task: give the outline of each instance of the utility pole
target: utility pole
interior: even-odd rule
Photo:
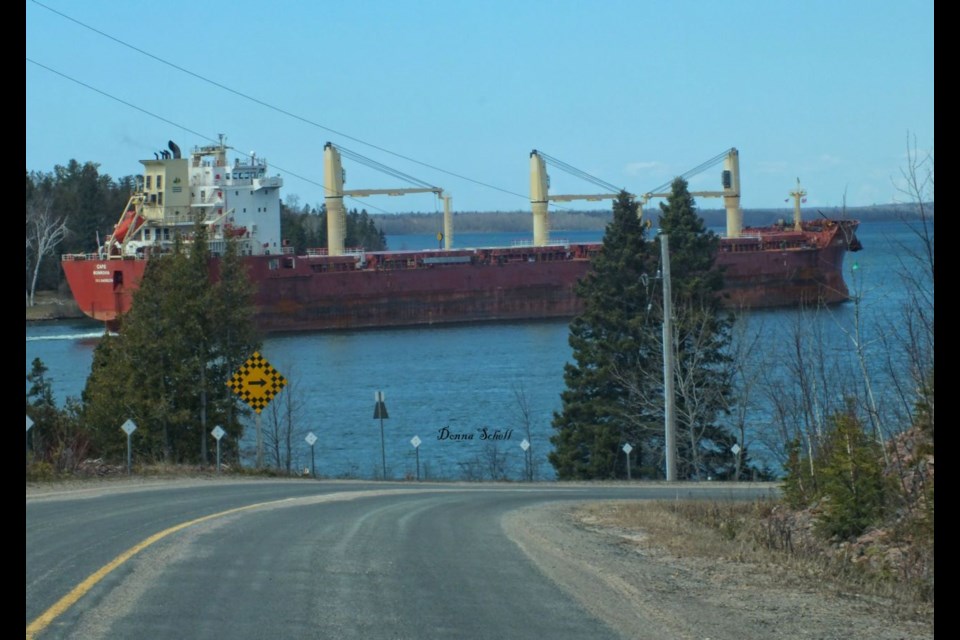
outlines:
[[[666,477],[667,481],[676,481],[676,432],[673,353],[672,302],[670,271],[669,243],[667,234],[660,234],[661,247],[663,294],[663,321],[662,326],[664,391],[665,413],[665,439]]]

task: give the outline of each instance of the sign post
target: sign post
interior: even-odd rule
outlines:
[[[525,468],[525,475],[527,480],[532,482],[532,471],[531,462],[530,458],[531,452],[529,451],[531,446],[528,440],[524,438],[520,445],[524,452]]]
[[[34,424],[34,421],[28,416],[26,416],[26,432],[25,430],[26,437],[25,442],[26,440],[26,451],[27,461],[29,461],[29,432],[31,428]]]
[[[263,465],[263,442],[261,420],[261,412],[283,388],[286,384],[285,378],[264,358],[258,352],[254,352],[226,383],[228,387],[256,412],[256,439],[257,443],[256,468],[261,469]]]
[[[215,437],[217,445],[217,462],[216,471],[218,475],[221,469],[221,456],[220,439],[224,436],[226,432],[218,425],[213,429],[211,433]]]
[[[622,448],[626,455],[628,481],[632,479],[631,476],[630,458],[630,454],[633,449],[629,443],[626,443]]]
[[[316,477],[315,470],[314,448],[317,438],[311,431],[305,438],[311,449],[311,477]]]
[[[123,431],[127,434],[127,472],[128,476],[131,475],[131,435],[137,428],[135,424],[132,420],[128,419],[121,427]]]
[[[389,418],[385,404],[385,394],[381,391],[375,391],[375,404],[374,419],[380,419],[381,446],[382,458],[382,468],[383,480],[386,480],[385,449],[383,420]]]
[[[419,483],[420,478],[419,467],[419,448],[421,441],[419,437],[416,434],[410,441],[412,445],[415,449],[416,459],[416,478]]]

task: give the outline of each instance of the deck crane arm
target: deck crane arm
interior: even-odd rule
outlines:
[[[438,196],[442,196],[443,189],[438,187],[424,187],[420,188],[377,189],[342,190],[343,196],[349,196],[364,197],[374,195],[380,195],[397,196],[415,193],[426,193],[430,192],[434,193]]]
[[[721,176],[722,191],[691,191],[690,195],[698,197],[722,197],[724,201],[724,207],[726,211],[726,235],[733,238],[739,237],[742,230],[742,211],[740,207],[740,192],[739,155],[737,148],[731,148],[683,174],[679,177],[686,179],[722,162],[724,167]],[[672,180],[640,196],[641,206],[645,206],[652,198],[666,198],[671,195],[670,188]]]
[[[397,196],[418,193],[433,193],[444,201],[445,209],[445,228],[447,218],[451,217],[449,213],[450,196],[445,196],[443,189],[412,177],[351,151],[335,146],[330,141],[324,145],[324,174],[325,204],[327,208],[328,248],[329,255],[340,255],[344,254],[345,220],[344,197],[362,197],[374,195],[382,195]],[[386,188],[343,190],[345,175],[341,162],[341,155],[384,173],[421,186],[406,188]],[[452,232],[448,231],[447,236],[452,236]]]
[[[549,202],[567,202],[579,200],[596,201],[616,199],[621,193],[616,186],[598,179],[561,161],[551,157],[537,150],[533,150],[530,155],[531,161],[531,203],[534,219],[534,246],[543,246],[549,242],[549,230],[547,206]],[[546,170],[547,163],[575,176],[597,185],[609,192],[596,194],[570,194],[548,195],[549,179]]]

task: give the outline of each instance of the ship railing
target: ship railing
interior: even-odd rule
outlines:
[[[571,242],[567,239],[561,238],[551,239],[547,244],[542,246],[549,247],[558,247],[569,248]],[[512,247],[522,248],[527,247],[534,247],[532,240],[513,240],[510,245]]]
[[[100,259],[100,254],[96,253],[73,253],[69,254],[61,254],[61,261],[73,261],[92,260],[96,260]]]
[[[61,261],[113,260],[123,259],[124,260],[145,260],[148,256],[142,253],[117,255],[108,256],[98,253],[75,253],[73,254],[61,254]]]
[[[759,235],[751,234],[742,234],[735,236],[731,236],[727,234],[718,234],[721,238],[728,239],[739,239],[760,241],[763,238]]]

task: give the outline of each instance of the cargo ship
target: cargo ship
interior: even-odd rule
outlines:
[[[198,217],[207,226],[212,278],[217,276],[218,259],[230,238],[237,242],[255,290],[255,315],[259,328],[265,333],[524,320],[574,317],[583,307],[574,289],[603,244],[550,241],[547,208],[549,201],[594,200],[616,197],[616,193],[580,196],[548,195],[544,153],[531,152],[531,203],[533,211],[533,241],[508,247],[454,248],[450,198],[442,189],[428,185],[415,188],[344,190],[340,149],[328,142],[324,148],[324,180],[328,246],[297,254],[280,236],[280,175],[268,175],[267,161],[254,155],[229,162],[223,136],[216,144],[196,147],[186,159],[172,141],[152,159],[142,160],[144,173],[112,232],[95,254],[67,254],[60,261],[77,305],[88,316],[116,330],[122,314],[129,310],[148,261],[170,251],[177,236],[189,236]],[[848,293],[841,274],[844,253],[858,248],[855,221],[800,222],[797,195],[794,227],[783,225],[760,229],[740,229],[739,182],[736,150],[730,150],[722,193],[728,210],[728,235],[722,239],[716,262],[727,270],[727,304],[746,308],[846,301]],[[407,251],[372,251],[344,246],[346,214],[343,197],[432,191],[444,201],[443,248]],[[642,201],[663,195],[650,191]]]

